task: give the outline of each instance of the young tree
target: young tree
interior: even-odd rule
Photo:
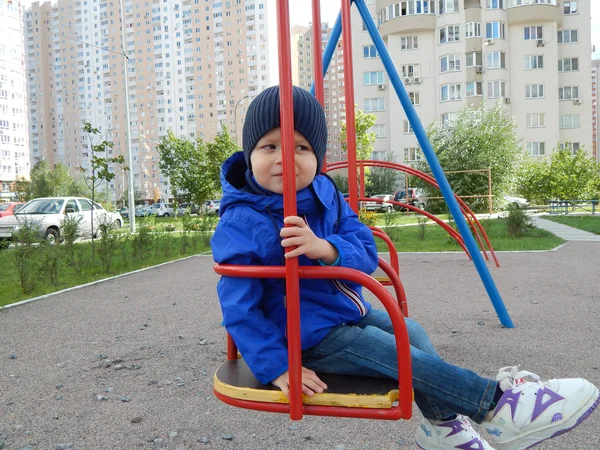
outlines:
[[[443,125],[437,122],[432,123],[428,130],[428,136],[438,159],[445,172],[491,168],[491,181],[494,197],[499,198],[509,191],[515,180],[517,170],[524,158],[524,152],[516,133],[514,120],[505,109],[502,102],[498,101],[492,105],[466,106],[459,111],[450,125]],[[488,174],[475,172],[447,173],[448,180],[454,192],[459,195],[488,195]],[[424,160],[415,167],[425,172],[430,172],[428,163]],[[475,207],[484,207],[488,200],[483,198],[470,203]],[[424,187],[428,196],[438,196],[440,192],[432,192],[428,185]]]
[[[365,160],[370,159],[376,139],[375,133],[371,131],[376,122],[376,116],[373,114],[366,113],[356,108],[355,118],[356,130],[356,148],[357,160]],[[346,123],[342,122],[341,129],[340,140],[343,151],[347,151]]]
[[[55,164],[52,170],[46,160],[41,160],[35,164],[30,173],[30,177],[31,181],[21,180],[17,183],[18,196],[26,201],[34,198],[71,195],[76,196],[82,195],[85,191],[85,186],[82,185],[81,181],[73,178],[66,166],[60,163]]]
[[[190,140],[177,138],[170,130],[166,137],[159,144],[160,161],[159,166],[162,172],[168,177],[173,188],[185,192],[188,199],[197,204],[202,203],[220,191],[220,169],[225,160],[232,154],[239,149],[224,125],[213,141],[208,143],[199,138],[194,142]]]
[[[382,194],[392,194],[395,192],[398,181],[401,174],[399,171],[393,169],[377,167],[372,167],[366,179],[365,191],[373,195]],[[390,155],[385,160],[389,162],[395,162],[394,157]]]
[[[125,171],[125,160],[123,155],[119,155],[115,157],[106,157],[108,151],[115,147],[113,143],[106,140],[102,136],[97,140],[101,132],[98,128],[93,127],[90,122],[84,121],[82,130],[87,134],[89,141],[89,147],[91,152],[89,172],[85,167],[81,166],[79,169],[83,175],[84,181],[91,191],[91,201],[95,202],[96,191],[102,182],[109,182],[115,178],[115,173],[111,170],[113,165],[121,165]],[[91,219],[92,249],[92,260],[94,260],[94,209],[93,205],[90,211]],[[96,138],[96,143],[93,142]]]

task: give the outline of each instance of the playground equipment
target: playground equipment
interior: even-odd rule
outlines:
[[[387,275],[380,281],[395,288],[396,299],[375,279],[359,271],[341,267],[327,267],[299,266],[297,258],[286,259],[285,267],[215,265],[215,272],[223,276],[253,278],[286,278],[287,327],[290,395],[288,400],[278,388],[259,384],[238,354],[236,345],[228,335],[226,360],[214,375],[214,392],[219,399],[234,406],[265,411],[289,413],[291,420],[301,420],[304,414],[383,419],[409,419],[412,411],[412,377],[409,342],[402,314],[407,315],[406,297],[400,280],[397,253],[391,241],[380,229],[372,229],[375,237],[383,239],[390,249],[391,265],[381,259],[378,264]],[[399,372],[399,382],[369,378],[319,375],[329,388],[327,392],[303,398],[301,387],[301,364],[299,278],[340,279],[360,283],[377,296],[389,313],[394,328]],[[321,63],[320,11],[319,0],[312,0],[315,80],[313,88],[318,100],[323,106],[323,79],[337,43],[342,32],[346,48],[344,55],[344,77],[346,86],[353,86],[352,47],[350,8],[353,3],[357,6],[366,27],[384,63],[386,70],[419,141],[433,173],[460,231],[467,251],[475,263],[502,323],[509,328],[512,324],[458,204],[451,190],[382,40],[363,0],[341,0],[341,10]],[[281,128],[283,152],[284,216],[296,215],[294,135],[290,41],[289,0],[277,0]],[[356,137],[354,107],[349,107],[346,112],[348,161],[349,203],[358,212]],[[345,105],[355,105],[353,89],[345,89]]]

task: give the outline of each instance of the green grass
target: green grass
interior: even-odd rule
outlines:
[[[583,230],[596,234],[600,234],[600,215],[584,215],[580,216],[574,215],[546,215],[542,218],[549,220]]]
[[[398,252],[430,252],[453,251],[462,251],[461,247],[452,239],[444,229],[437,225],[426,225],[424,240],[419,239],[419,226],[411,226],[390,228],[385,230],[392,239]],[[495,251],[536,250],[549,250],[565,242],[565,241],[544,230],[536,228],[529,230],[524,237],[516,239],[509,236],[504,219],[481,220],[482,225],[486,231]],[[387,251],[387,246],[378,238],[377,243],[379,251]]]
[[[19,250],[11,249],[0,251],[0,271],[3,281],[0,293],[0,307],[5,305],[116,275],[151,266],[210,250],[198,232],[187,235],[187,244],[183,245],[182,235],[175,233],[156,236],[147,248],[143,259],[134,254],[130,239],[120,238],[116,243],[109,271],[105,269],[101,262],[99,240],[95,244],[95,260],[92,264],[91,251],[91,243],[87,242],[77,243],[74,247],[74,257],[72,263],[64,245],[52,246],[37,246],[32,248],[26,262],[29,283],[31,287],[29,293],[23,293],[15,259]],[[51,263],[56,262],[56,280],[51,280]]]

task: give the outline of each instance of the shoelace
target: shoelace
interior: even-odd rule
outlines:
[[[500,385],[500,388],[504,391],[511,389],[517,389],[519,390],[525,387],[526,378],[541,385],[543,385],[540,377],[536,374],[526,371],[519,371],[519,366],[508,366],[500,369],[496,378]]]

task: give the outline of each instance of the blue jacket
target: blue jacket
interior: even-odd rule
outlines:
[[[260,279],[221,277],[217,289],[223,315],[223,323],[233,338],[249,367],[261,383],[267,384],[289,369],[286,334],[285,282],[281,279]],[[244,174],[247,168],[242,152],[238,152],[226,161],[222,169],[221,180],[224,194],[220,204],[220,220],[211,242],[214,259],[217,263],[230,264],[280,266],[284,264],[284,252],[279,234],[283,224],[283,195],[259,195],[249,192]],[[309,187],[297,192],[297,210],[317,236],[326,239],[339,251],[338,265],[371,274],[377,268],[378,256],[372,232],[358,220],[330,179],[323,175],[318,175]],[[370,304],[363,299],[361,287],[355,283],[332,280],[300,279],[302,351],[319,343],[331,328],[346,323],[357,323],[370,309]],[[319,265],[317,261],[301,256],[299,265]]]

